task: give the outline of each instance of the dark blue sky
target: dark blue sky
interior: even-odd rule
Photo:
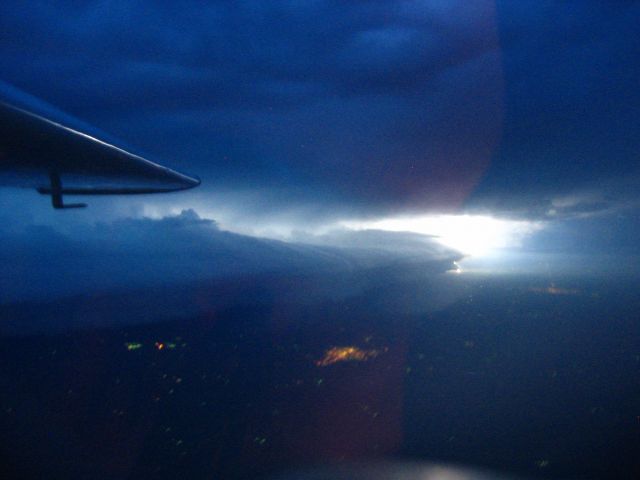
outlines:
[[[40,2],[36,5],[7,1],[0,6],[0,64],[4,79],[121,138],[158,159],[201,176],[204,190],[255,189],[279,192],[270,202],[289,206],[292,201],[346,211],[351,209],[376,215],[383,212],[484,206],[525,215],[544,215],[554,197],[588,193],[614,203],[634,198],[639,171],[640,95],[638,91],[640,40],[636,32],[640,16],[639,2],[578,1],[574,2],[528,1],[509,2],[395,1],[182,2],[163,6],[144,1],[72,3]]]

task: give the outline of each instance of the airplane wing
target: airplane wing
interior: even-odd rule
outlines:
[[[200,180],[155,163],[118,146],[105,135],[39,100],[7,84],[0,82],[0,184],[37,189],[39,193],[51,196],[52,206],[57,209],[63,208],[84,207],[86,204],[64,204],[62,195],[100,195],[162,193],[192,188],[200,184]]]

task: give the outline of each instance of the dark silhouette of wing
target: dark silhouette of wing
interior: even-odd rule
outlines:
[[[6,84],[0,84],[0,183],[21,187],[34,188],[42,194],[51,195],[53,208],[64,208],[81,207],[86,204],[63,204],[63,194],[84,195],[140,194],[170,192],[192,188],[200,184],[200,180],[155,163],[118,146],[105,135],[44,103]]]

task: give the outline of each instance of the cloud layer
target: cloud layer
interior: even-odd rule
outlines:
[[[569,8],[550,2],[477,2],[408,0],[383,2],[249,2],[152,6],[144,2],[91,2],[82,7],[43,3],[27,12],[20,2],[3,2],[0,19],[3,36],[0,59],[7,80],[61,106],[176,166],[199,173],[212,190],[226,187],[285,188],[301,202],[356,206],[363,211],[453,209],[462,206],[487,173],[489,189],[483,196],[512,193],[506,179],[536,193],[540,187],[552,192],[603,173],[603,152],[619,148],[638,119],[632,107],[636,101],[631,35],[639,11],[633,3],[604,9],[600,2],[582,2]],[[546,182],[532,182],[530,176],[546,172]],[[573,173],[573,178],[557,177],[560,172]],[[587,156],[594,143],[601,147]],[[607,120],[607,133],[599,127]]]
[[[177,197],[144,199],[145,206],[176,202],[179,208],[197,207],[202,212],[213,201],[248,219],[289,214],[296,223],[461,211],[531,219],[550,220],[626,208],[637,203],[640,174],[640,91],[637,87],[640,8],[637,2],[608,2],[499,1],[419,0],[339,2],[327,0],[298,1],[191,2],[160,6],[139,0],[84,3],[39,2],[37,8],[26,8],[21,2],[7,1],[0,4],[0,64],[4,79],[49,101],[137,147],[159,161],[204,178],[200,191]]]
[[[3,248],[0,257],[3,267],[0,302],[4,304],[22,300],[54,298],[76,294],[90,295],[103,292],[162,286],[173,286],[199,280],[216,279],[231,280],[253,275],[330,275],[409,262],[429,264],[434,272],[448,270],[460,254],[437,245],[430,237],[385,232],[335,233],[329,242],[323,237],[307,237],[305,243],[289,243],[240,235],[220,230],[214,221],[200,218],[193,210],[185,210],[180,215],[158,219],[142,218],[128,218],[88,227],[74,237],[51,226],[30,224],[5,230],[2,235]]]

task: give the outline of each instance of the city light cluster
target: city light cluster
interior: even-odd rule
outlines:
[[[338,362],[349,361],[365,361],[369,359],[377,357],[381,352],[378,350],[364,350],[354,346],[343,346],[341,347],[333,347],[325,351],[324,357],[316,361],[315,364],[320,367],[324,367]]]

